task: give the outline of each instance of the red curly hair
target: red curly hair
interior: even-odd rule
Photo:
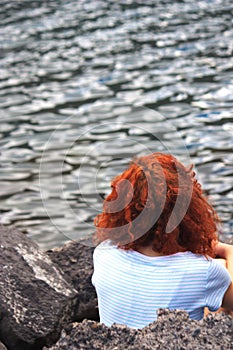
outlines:
[[[219,220],[213,208],[207,201],[191,167],[186,169],[173,155],[154,153],[133,160],[125,171],[114,179],[111,184],[112,191],[106,198],[103,205],[103,212],[93,220],[96,227],[95,240],[99,243],[107,239],[120,248],[127,250],[131,249],[136,250],[143,246],[152,245],[153,251],[166,255],[187,251],[214,257],[214,246],[217,241],[217,225]]]

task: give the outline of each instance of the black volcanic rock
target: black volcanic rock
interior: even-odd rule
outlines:
[[[233,321],[230,316],[221,314],[209,315],[204,320],[200,321],[191,320],[186,312],[177,310],[171,311],[162,308],[158,313],[158,319],[148,326],[140,330],[131,329],[121,325],[115,325],[109,327],[93,321],[85,320],[81,323],[75,323],[70,325],[62,332],[60,340],[53,346],[48,350],[128,350],[222,350],[228,350],[232,349],[233,333]]]
[[[78,292],[65,280],[63,272],[53,264],[47,255],[41,252],[36,244],[23,234],[14,229],[10,229],[0,226],[0,301],[1,305],[0,312],[0,340],[7,346],[8,350],[14,350],[41,349],[43,345],[51,345],[58,339],[61,329],[64,325],[72,319],[72,315],[77,311],[74,306],[78,306]]]
[[[0,350],[7,350],[7,349],[1,341],[0,344]]]
[[[75,316],[75,321],[81,321],[86,318],[98,321],[99,319],[97,302],[97,298],[95,290],[91,282],[91,277],[93,273],[93,252],[94,248],[90,246],[90,242],[86,241],[80,242],[70,242],[63,247],[54,249],[47,252],[47,253],[50,258],[66,275],[68,280],[72,282],[75,288],[79,294],[79,306],[78,311]]]

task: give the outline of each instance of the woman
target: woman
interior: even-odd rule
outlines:
[[[204,316],[204,308],[208,307],[210,311],[217,311],[221,306],[229,310],[233,310],[233,246],[218,242],[217,233],[218,218],[213,208],[207,201],[191,167],[187,170],[174,156],[158,153],[153,154],[135,159],[124,172],[113,180],[111,185],[112,191],[104,201],[103,212],[95,218],[96,231],[95,238],[99,244],[94,253],[94,273],[92,277],[92,282],[97,292],[100,317],[100,321],[110,327],[114,323],[122,324],[135,328],[141,328],[156,320],[157,308],[183,309],[187,311],[191,318],[199,320]],[[224,260],[228,270],[215,258],[217,256]]]

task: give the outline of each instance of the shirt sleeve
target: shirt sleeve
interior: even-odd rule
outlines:
[[[93,255],[93,267],[94,269],[91,279],[92,284],[95,288],[95,284],[96,274],[95,272],[96,268],[96,263],[97,265],[96,260],[97,259],[96,256],[98,256],[98,248],[97,246],[94,250]]]
[[[105,241],[101,243],[94,249],[93,256],[93,265],[94,271],[91,278],[91,282],[94,287],[96,287],[96,282],[98,279],[99,271],[101,270],[101,266],[102,264],[103,266],[106,255],[106,251],[110,249],[110,248],[114,249],[113,248],[110,244],[109,241]]]
[[[218,310],[221,306],[224,295],[228,288],[231,282],[231,277],[227,269],[220,263],[212,259],[210,262],[208,270],[206,290],[206,305],[209,309],[210,311],[214,311]]]

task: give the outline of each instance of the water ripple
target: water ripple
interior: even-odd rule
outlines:
[[[123,169],[133,155],[158,151],[175,153],[182,161],[187,162],[187,153],[205,189],[223,221],[224,237],[232,236],[233,218],[232,172],[233,122],[233,64],[232,25],[233,3],[229,0],[194,1],[148,0],[90,1],[58,0],[38,2],[23,0],[16,2],[2,0],[0,11],[0,143],[1,147],[0,198],[1,221],[6,224],[14,224],[35,239],[45,248],[59,245],[69,238],[76,239],[93,231],[93,218],[101,209],[102,198],[108,193],[110,179]]]

